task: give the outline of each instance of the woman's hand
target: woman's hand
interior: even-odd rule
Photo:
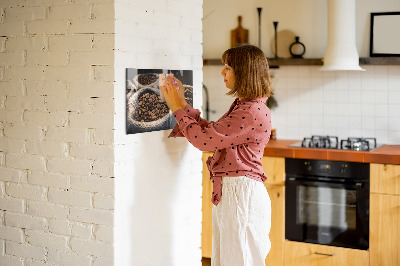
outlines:
[[[173,112],[174,112],[179,109],[183,109],[185,108],[187,103],[186,102],[184,98],[184,88],[181,82],[177,79],[173,77],[169,76],[165,78],[167,79],[164,83],[160,88],[161,89],[163,94],[164,94],[164,98],[168,106],[171,110]]]

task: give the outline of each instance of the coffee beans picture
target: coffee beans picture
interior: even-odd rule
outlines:
[[[193,71],[189,70],[175,70],[153,69],[140,69],[126,68],[126,118],[127,134],[131,134],[171,129],[176,125],[176,121],[166,103],[162,98],[162,94],[160,87],[162,82],[161,77],[172,74],[181,81],[184,87],[184,96],[186,101],[193,106]]]

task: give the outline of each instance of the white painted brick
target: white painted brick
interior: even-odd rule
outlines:
[[[16,266],[21,265],[19,266],[24,266],[24,264],[23,260],[21,260],[20,256],[2,255],[0,253],[0,261],[2,264],[0,265],[9,266]]]
[[[0,23],[0,31],[2,36],[20,36],[24,34],[24,24],[20,22],[8,22],[10,23],[5,22],[4,23]]]
[[[114,164],[113,162],[99,161],[97,160],[93,162],[93,173],[103,177],[113,177],[114,175]]]
[[[20,257],[31,258],[39,260],[45,260],[46,254],[46,249],[42,247],[30,246],[32,245],[25,244],[21,244],[10,241],[6,241],[6,254],[12,255]]]
[[[48,228],[48,224],[46,219],[45,218],[28,215],[10,212],[6,212],[5,217],[5,224],[8,226],[25,229],[41,230],[45,230]]]
[[[103,81],[110,82],[114,81],[114,67],[110,66],[95,66],[94,69],[94,78],[99,81]]]
[[[22,199],[18,199],[9,197],[5,197],[0,200],[0,210],[10,211],[22,213],[24,208],[24,202]]]
[[[47,21],[37,21],[27,22],[27,30],[28,34],[39,34],[37,35],[44,34],[67,34],[68,30],[69,23],[67,20],[63,20],[57,21],[55,20],[50,23]]]
[[[114,228],[109,226],[98,226],[94,233],[97,240],[104,241],[104,242],[113,243],[113,232]]]
[[[113,145],[114,143],[114,130],[98,129],[89,129],[91,143],[103,145]]]
[[[50,220],[49,221],[49,231],[52,233],[60,235],[67,235],[67,236],[71,235],[71,225],[69,221],[68,220],[52,219]]]
[[[39,261],[32,259],[25,259],[25,266],[48,266],[49,264],[47,262],[43,261]]]
[[[77,112],[81,112],[81,108],[85,105],[83,104],[84,100],[79,98],[65,98],[57,96],[47,96],[46,99],[46,107],[48,110],[57,111]]]
[[[113,247],[113,245],[109,243],[102,242],[91,240],[77,238],[73,237],[70,242],[71,248],[74,251],[89,255],[98,256],[112,255]]]
[[[112,146],[98,145],[94,144],[84,145],[78,145],[72,144],[70,148],[70,156],[73,157],[80,159],[89,159],[98,160],[113,161],[114,156],[114,152]]]
[[[42,67],[24,66],[15,66],[11,68],[6,68],[4,72],[4,78],[6,81],[13,80],[24,80],[35,81],[39,81],[43,80],[44,76],[44,71]]]
[[[107,113],[85,114],[81,114],[71,113],[70,116],[70,126],[76,128],[94,128],[109,129],[113,129],[113,113]]]
[[[24,113],[24,119],[27,123],[28,125],[51,126],[63,126],[67,125],[68,121],[68,113],[66,112],[53,112],[55,111],[49,112],[28,111]]]
[[[49,188],[48,194],[48,198],[50,202],[62,204],[66,205],[70,205],[84,207],[90,207],[91,200],[91,196],[89,193],[76,191],[70,189],[64,190],[53,188]]]
[[[27,214],[29,214],[35,216],[43,217],[52,218],[64,219],[67,218],[69,211],[69,207],[62,205],[45,202],[35,201],[27,201]]]
[[[47,81],[35,82],[26,81],[25,84],[27,95],[30,97],[39,95],[40,96],[56,96],[62,98],[66,97],[67,95],[67,87],[65,82],[52,81],[52,82]]]
[[[91,266],[91,257],[87,255],[79,254],[80,252],[77,253],[58,251],[50,249],[48,252],[48,262],[51,264],[56,263],[54,264],[61,265],[65,265],[84,266]]]
[[[69,60],[70,65],[80,65],[84,66],[89,65],[113,65],[114,59],[114,52],[111,48],[108,52],[104,52],[104,50],[86,51],[78,51],[74,52],[74,51],[70,52],[70,62]]]
[[[48,19],[53,20],[53,19],[58,20],[63,19],[61,20],[78,19],[90,19],[90,5],[85,3],[87,1],[79,1],[84,3],[84,4],[65,5],[61,6],[50,6],[49,12],[48,15]]]
[[[27,51],[42,51],[46,49],[47,48],[47,44],[45,40],[46,40],[44,36],[40,35],[41,36],[33,36],[25,37],[27,36],[12,37],[8,37],[5,43],[5,48],[7,52]]]
[[[52,159],[49,159],[47,165],[49,173],[50,172],[62,173],[66,174],[89,175],[90,175],[92,167],[92,162],[88,160],[68,159],[61,159],[56,158]]]
[[[28,51],[26,57],[26,65],[29,66],[64,66],[68,64],[68,55],[67,51]]]
[[[0,37],[0,51],[1,53],[5,52],[5,43],[7,39],[7,37]]]
[[[114,260],[113,249],[110,253],[100,257],[96,257],[94,261],[93,262],[93,266],[104,266],[113,265],[114,263],[113,258]]]
[[[34,246],[36,246],[48,248],[58,250],[64,250],[68,248],[67,244],[68,238],[68,237],[44,232],[35,230],[25,230],[26,238],[26,242]]]
[[[114,0],[86,0],[90,3],[96,3],[94,4],[99,3],[114,3]]]
[[[92,43],[93,36],[88,34],[83,34],[85,35],[67,35],[69,36],[53,35],[49,36],[49,50],[52,51],[88,51],[92,50],[93,42]]]
[[[22,243],[23,241],[23,235],[24,235],[22,230],[17,228],[4,226],[0,226],[0,239],[13,241],[18,243]]]
[[[46,140],[51,141],[58,141],[67,142],[78,143],[82,144],[87,142],[88,138],[86,129],[78,128],[55,127],[50,127],[47,132],[46,135]]]
[[[33,20],[45,19],[46,17],[46,8],[42,6],[32,7],[21,6],[17,8],[6,8],[5,11],[5,21],[8,22],[28,21]]]
[[[0,53],[0,65],[3,66],[22,66],[24,62],[23,57],[23,53],[21,52],[16,52],[14,53]]]
[[[54,67],[50,67],[50,66],[44,68],[44,76],[46,80],[55,81],[68,81],[72,79],[72,80],[79,81],[88,81],[91,79],[92,75],[92,70],[90,66],[76,66]]]
[[[93,37],[93,49],[98,50],[105,50],[114,49],[115,45],[115,35],[113,34],[94,34]]]
[[[3,152],[0,152],[0,166],[5,166],[5,154],[7,153]]]
[[[88,99],[82,99],[81,108],[82,112],[89,113],[113,113],[114,111],[114,99],[110,98],[104,98],[92,97]]]
[[[28,140],[41,140],[43,137],[43,131],[40,127],[34,126],[9,126],[11,127],[6,127],[4,128],[4,132],[5,136],[11,138],[11,139]]]
[[[14,111],[2,110],[0,113],[0,121],[1,121],[12,124],[22,124],[22,116],[23,112],[22,110]]]
[[[139,53],[150,53],[156,51],[156,49],[160,49],[157,51],[160,51],[161,47],[161,39],[156,40],[148,39],[137,39],[133,42],[132,43],[132,39],[127,36],[125,41],[122,42],[118,49],[125,52],[130,51],[136,51]],[[168,44],[169,48],[175,51],[176,45],[172,44]],[[126,28],[131,28],[132,26],[127,24]],[[164,40],[164,45],[166,45],[165,42]]]
[[[46,197],[46,191],[44,187],[39,186],[35,186],[27,184],[7,183],[6,188],[6,192],[9,196],[17,198],[29,199],[36,200],[44,200]]]
[[[27,6],[41,6],[60,5],[64,5],[69,3],[70,2],[72,1],[68,0],[30,0],[28,1],[24,1],[24,5]]]
[[[69,86],[70,92],[70,96],[79,97],[107,97],[112,98],[114,94],[114,86],[112,82],[95,82],[97,81],[89,82],[81,82],[71,81]]]
[[[28,169],[33,170],[44,171],[46,167],[45,161],[43,157],[42,156],[23,154],[24,155],[10,153],[6,155],[6,166],[21,169]]]
[[[95,208],[102,209],[113,210],[114,208],[114,197],[106,195],[96,194],[94,195],[93,196],[93,207]]]
[[[52,173],[45,172],[29,171],[27,179],[30,184],[45,186],[57,188],[65,188],[63,189],[69,188],[69,177],[65,175]]]
[[[114,178],[105,178],[93,176],[71,176],[70,179],[70,184],[72,189],[81,190],[83,191],[94,192],[105,194],[113,195],[114,193]]]
[[[66,143],[54,142],[45,142],[31,141],[27,141],[26,144],[26,152],[29,154],[34,154],[38,155],[51,156],[62,157],[66,155],[68,147]]]
[[[98,4],[94,4],[93,7],[92,11],[93,15],[93,19],[99,19],[103,20],[105,19],[109,20],[113,20],[115,16],[114,7],[114,3],[110,2],[111,3]]]
[[[186,42],[181,44],[181,50],[183,55],[200,56],[202,55],[202,49],[203,49],[201,44],[190,42]]]
[[[72,34],[81,34],[96,33],[107,34],[114,33],[114,19],[106,20],[102,20],[80,19],[73,19],[70,26],[69,33]]]
[[[0,150],[5,151],[3,152],[17,153],[21,153],[24,151],[25,147],[25,141],[23,140],[18,140],[7,138],[0,138]]]
[[[6,81],[0,82],[0,95],[15,96],[22,96],[23,90],[23,84],[21,81],[17,81],[13,80],[15,81],[11,81],[5,82]]]
[[[72,224],[72,236],[78,237],[81,238],[86,238],[88,239],[92,237],[92,226],[91,224],[87,224],[77,222]]]
[[[41,96],[17,96],[15,97],[11,96],[7,96],[7,98],[5,102],[5,106],[7,110],[37,110],[44,111],[46,110],[45,103],[45,97]]]
[[[113,224],[113,212],[111,211],[94,209],[90,209],[71,206],[70,211],[70,215],[69,213],[68,219],[81,222],[91,223],[103,225],[107,225],[112,226]]]

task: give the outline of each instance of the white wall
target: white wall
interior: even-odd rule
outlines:
[[[286,31],[283,37],[287,36],[291,36],[287,31],[291,32],[295,35],[300,37],[300,41],[306,46],[306,52],[304,56],[307,58],[320,58],[324,56],[327,38],[327,0],[283,0],[279,1],[269,0],[251,0],[247,1],[235,0],[204,0],[204,16],[203,20],[204,48],[204,58],[220,58],[221,54],[230,46],[230,31],[237,27],[237,17],[242,15],[242,26],[249,30],[249,44],[258,45],[258,7],[262,7],[261,20],[261,47],[267,57],[274,56],[273,50],[274,42],[274,30],[273,21],[279,21],[277,31]],[[400,11],[400,2],[397,0],[356,0],[356,39],[357,47],[360,57],[369,57],[370,12],[377,12]],[[291,44],[285,38],[277,40]],[[279,53],[281,48],[277,48]]]
[[[114,159],[113,140],[113,73],[114,12],[113,1],[101,0],[80,1],[54,0],[37,1],[29,0],[1,0],[0,5],[0,129],[0,265],[111,265],[113,258],[113,224],[114,194],[113,163]]]
[[[336,72],[321,72],[318,66],[284,66],[272,70],[274,88],[279,107],[272,112],[273,127],[277,129],[278,138],[302,139],[313,134],[336,135],[340,138],[355,137],[376,137],[378,142],[388,144],[400,144],[400,103],[399,98],[400,78],[400,66],[380,66],[368,65],[365,72],[340,71]],[[250,43],[257,45],[258,23],[257,6],[263,7],[262,28],[267,29],[262,32],[262,49],[268,57],[273,55],[269,45],[274,37],[272,21],[279,20],[278,30],[290,29],[300,36],[307,48],[306,57],[323,57],[326,45],[326,1],[249,1],[230,1],[231,10],[226,8],[227,2],[205,0],[203,25],[204,39],[204,58],[219,58],[223,51],[229,47],[230,41],[229,31],[236,27],[236,16],[243,15],[243,27],[250,29]],[[369,57],[369,12],[400,11],[400,2],[390,0],[380,1],[369,1],[357,1],[357,47],[361,57]],[[225,95],[226,89],[220,74],[221,66],[204,66],[204,83],[208,88],[210,95],[210,109],[217,112],[209,116],[212,121],[218,119],[229,107],[233,99]]]
[[[202,172],[201,152],[192,147],[185,138],[167,139],[170,130],[138,134],[126,135],[125,120],[125,68],[134,68],[193,69],[194,79],[194,106],[198,108],[202,105],[202,22],[202,0],[159,0],[155,1],[139,0],[135,1],[125,0],[116,0],[115,13],[116,22],[115,55],[115,117],[114,121],[115,159],[114,169],[116,178],[115,229],[115,265],[201,265],[201,192]]]

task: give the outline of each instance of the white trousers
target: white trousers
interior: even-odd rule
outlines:
[[[217,206],[213,205],[212,216],[213,231],[212,244],[212,257],[211,262],[212,266],[261,266],[265,265],[265,259],[271,247],[269,235],[271,224],[271,202],[267,191],[263,183],[244,176],[238,177],[222,177],[222,195],[221,200]]]

